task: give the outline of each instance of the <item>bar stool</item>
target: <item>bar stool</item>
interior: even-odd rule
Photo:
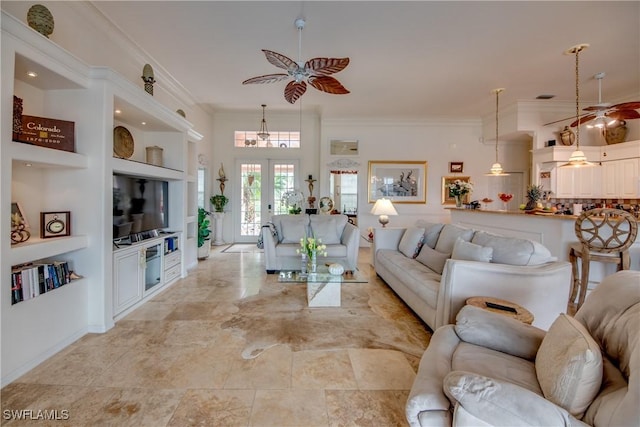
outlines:
[[[586,294],[588,283],[590,261],[616,264],[618,271],[630,269],[629,247],[635,242],[638,227],[636,218],[624,210],[604,208],[598,208],[585,211],[578,217],[575,223],[575,233],[579,241],[570,245],[569,254],[569,260],[572,266],[572,274],[573,282],[570,303],[575,301],[578,295],[577,309],[583,304]],[[581,258],[581,276],[578,275],[578,258]]]

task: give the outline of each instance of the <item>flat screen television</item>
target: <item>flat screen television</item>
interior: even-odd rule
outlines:
[[[113,238],[121,238],[134,234],[168,227],[168,181],[118,174],[113,174]]]

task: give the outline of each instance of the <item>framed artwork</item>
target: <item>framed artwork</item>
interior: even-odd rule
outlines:
[[[457,180],[465,182],[470,182],[470,176],[443,176],[442,179],[442,205],[455,205],[455,197],[451,194],[450,194],[448,185],[452,183]],[[463,196],[463,203],[470,203],[470,192]]]
[[[368,174],[368,203],[374,203],[378,199],[383,197],[391,199],[394,203],[426,203],[426,191],[427,161],[369,161]]]
[[[463,162],[450,162],[449,165],[449,172],[452,173],[463,173]]]
[[[60,212],[41,212],[40,230],[41,238],[49,238],[65,236],[70,236],[70,211],[62,211]]]
[[[28,225],[27,219],[21,206],[19,202],[12,202],[11,205],[11,212],[12,218],[14,215],[18,215],[18,216],[21,220],[24,225],[24,227],[28,229],[29,227],[29,223]]]
[[[358,156],[358,140],[330,140],[330,155],[351,156]]]

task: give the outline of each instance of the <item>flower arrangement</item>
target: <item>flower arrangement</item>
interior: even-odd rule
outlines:
[[[458,179],[448,184],[449,194],[451,196],[462,196],[472,192],[473,190],[473,184],[470,182],[462,181]]]
[[[304,197],[300,191],[295,190],[293,191],[288,191],[283,194],[281,199],[283,203],[287,206],[289,214],[297,214],[301,213],[302,209],[302,205]]]
[[[327,255],[326,249],[326,245],[322,244],[321,239],[317,239],[314,237],[310,237],[304,238],[304,237],[300,239],[300,244],[301,248],[296,250],[298,254],[304,253],[310,260],[314,253],[322,255],[326,257]]]

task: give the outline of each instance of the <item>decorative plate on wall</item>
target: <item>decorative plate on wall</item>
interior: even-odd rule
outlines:
[[[324,196],[319,199],[319,206],[320,212],[324,214],[328,214],[332,211],[334,207],[334,203],[332,199],[328,196]]]
[[[131,157],[134,151],[134,141],[132,136],[128,129],[122,126],[118,126],[114,128],[114,138],[113,147],[114,155],[121,158],[127,159]]]

